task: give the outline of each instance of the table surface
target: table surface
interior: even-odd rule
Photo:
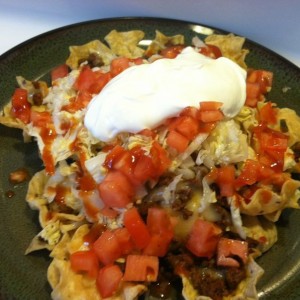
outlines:
[[[177,19],[200,23],[226,30],[246,37],[276,52],[290,61],[300,67],[300,19],[299,15],[300,9],[300,1],[296,0],[283,1],[279,0],[257,0],[247,1],[229,0],[225,1],[221,0],[153,0],[149,1],[133,0],[53,0],[49,2],[34,0],[21,1],[17,0],[0,0],[0,55],[22,42],[37,35],[66,25],[89,20],[116,17],[136,16],[159,17]]]

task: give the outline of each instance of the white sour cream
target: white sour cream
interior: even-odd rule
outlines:
[[[167,118],[178,115],[182,109],[188,106],[199,107],[199,102],[210,101],[223,102],[222,110],[226,117],[232,118],[238,113],[244,104],[246,97],[246,71],[230,60],[222,57],[215,60],[198,53],[192,47],[187,47],[174,59],[160,59],[150,64],[144,64],[130,67],[111,80],[98,95],[93,98],[88,107],[85,118],[85,125],[94,137],[106,142],[114,138],[118,133],[125,132],[136,133],[146,128],[155,128]]]

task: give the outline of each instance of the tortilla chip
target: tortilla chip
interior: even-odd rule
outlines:
[[[71,262],[60,259],[54,258],[49,267],[47,273],[47,277],[50,284],[52,288],[51,298],[54,300],[66,299],[74,300],[78,299],[83,300],[87,300],[91,299],[96,300],[101,300],[101,298],[95,284],[95,279],[91,279],[85,275],[81,274],[74,273],[71,268],[70,263]]]
[[[277,120],[284,120],[288,129],[288,133],[289,137],[288,142],[288,146],[291,147],[297,143],[300,142],[300,118],[294,110],[287,108],[281,108],[283,109],[279,109],[277,118],[279,119]]]
[[[287,179],[282,187],[279,195],[266,187],[258,188],[252,196],[249,203],[241,202],[240,209],[242,213],[253,216],[261,215],[265,215],[268,219],[273,221],[273,223],[277,221],[283,209],[289,207],[298,209],[299,207],[298,201],[300,196],[300,191],[299,193],[300,182],[292,179]],[[266,201],[266,197],[268,197],[268,201]]]
[[[119,32],[115,30],[112,30],[109,34],[105,36],[105,40],[109,45],[112,51],[119,56],[123,56],[129,58],[135,58],[143,56],[144,52],[144,50],[143,49],[138,47],[137,44],[142,40],[144,36],[144,32],[139,30],[134,30],[126,32]]]
[[[149,57],[153,55],[154,54],[156,54],[161,50],[165,48],[169,45],[184,45],[184,36],[182,35],[167,36],[160,32],[161,31],[156,30],[156,34],[155,38],[148,47],[145,53],[146,56]]]
[[[42,98],[44,98],[48,95],[48,91],[49,92],[47,83],[44,81],[34,81],[28,80],[21,76],[17,76],[16,79],[18,84],[20,88],[25,89],[27,90],[28,94],[28,101],[32,104],[34,104],[33,95],[38,92],[41,94]]]
[[[108,48],[105,44],[98,40],[94,40],[90,42],[79,46],[69,46],[70,54],[67,60],[66,59],[66,64],[72,69],[77,69],[79,66],[81,62],[88,59],[91,54],[95,54],[99,56],[102,60],[104,65],[109,65],[111,61],[115,56],[112,50]]]
[[[233,35],[235,34],[221,35],[217,34],[213,34],[208,36],[205,40],[206,45],[207,44],[214,45],[220,48],[221,51],[223,56],[228,58],[234,61],[238,64],[243,68],[246,69],[247,67],[245,63],[245,58],[249,51],[243,48],[244,43],[246,38],[242,37]]]
[[[257,251],[254,256],[259,256],[263,253],[270,249],[277,241],[278,236],[277,235],[277,228],[275,224],[264,217],[262,217],[243,215],[243,227],[245,231],[247,236],[255,240],[260,241],[264,241],[259,244]]]

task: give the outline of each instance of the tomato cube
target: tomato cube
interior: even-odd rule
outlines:
[[[117,291],[120,285],[123,275],[123,274],[119,266],[115,265],[109,265],[100,269],[97,277],[96,284],[101,297],[105,298],[113,296]]]
[[[97,276],[98,271],[99,267],[99,263],[98,258],[94,251],[90,250],[86,251],[78,251],[71,254],[70,259],[71,267],[74,272],[79,273],[77,272],[82,272],[87,273],[88,276],[92,278],[96,278]]]
[[[204,257],[211,258],[215,254],[221,232],[221,229],[214,224],[210,222],[201,219],[197,219],[193,226],[186,244],[187,249],[188,249],[195,255],[200,257]]]
[[[151,282],[156,281],[158,276],[159,262],[158,257],[154,256],[142,255],[129,255],[126,260],[126,264],[124,276],[124,281],[142,281]]]
[[[135,207],[128,209],[124,214],[124,224],[130,234],[133,241],[137,248],[142,249],[146,247],[150,241],[150,234],[148,229],[146,225],[140,215],[138,211]]]
[[[113,232],[109,230],[106,230],[106,231],[102,233],[100,237],[97,239],[93,245],[93,249],[97,255],[100,261],[105,265],[107,265],[113,263],[114,261],[122,256],[121,249],[117,238]]]
[[[244,241],[236,240],[226,238],[222,238],[219,240],[218,247],[217,263],[219,266],[232,267],[239,267],[240,265],[239,261],[234,257],[239,257],[243,263],[246,263],[248,256],[248,243]]]

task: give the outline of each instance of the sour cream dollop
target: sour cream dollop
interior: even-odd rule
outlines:
[[[85,125],[94,137],[106,142],[114,138],[118,133],[125,132],[136,133],[146,128],[152,129],[158,126],[167,118],[178,115],[182,109],[188,106],[199,107],[199,102],[210,101],[223,102],[222,110],[225,116],[231,118],[237,114],[245,103],[246,95],[246,71],[229,59],[223,57],[216,59],[209,58],[197,52],[191,47],[187,47],[174,59],[161,58],[152,63],[133,66],[127,69],[111,80],[99,94],[95,96],[88,106],[85,118]]]

